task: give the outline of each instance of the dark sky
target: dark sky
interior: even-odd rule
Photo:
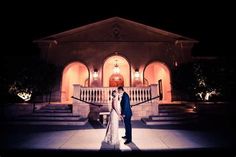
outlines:
[[[235,18],[234,16],[233,9],[231,9],[230,4],[214,3],[210,4],[191,2],[185,5],[177,3],[157,4],[143,3],[143,4],[136,2],[130,5],[116,1],[114,3],[98,6],[93,2],[89,5],[70,3],[60,3],[56,1],[52,3],[31,2],[26,4],[19,3],[14,5],[10,4],[6,5],[7,11],[1,11],[2,20],[1,25],[2,37],[6,52],[7,55],[31,55],[33,52],[32,45],[32,41],[36,39],[64,31],[87,24],[115,16],[117,16],[128,19],[175,33],[199,40],[201,42],[193,49],[193,55],[214,56],[222,56],[229,55],[232,50],[230,43],[234,43],[231,39],[234,35],[233,31]],[[96,6],[95,10],[91,5]]]

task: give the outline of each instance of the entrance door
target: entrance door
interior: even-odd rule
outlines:
[[[113,87],[124,86],[124,79],[122,75],[120,74],[112,74],[109,80],[109,87]]]

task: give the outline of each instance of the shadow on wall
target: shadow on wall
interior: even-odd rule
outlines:
[[[106,105],[104,105],[101,107],[90,105],[90,111],[88,116],[89,120],[98,120],[100,118],[99,115],[100,112],[110,112],[108,106]]]
[[[100,108],[92,105],[88,106],[90,107],[90,111],[88,115],[89,120],[95,120],[96,121],[99,117]]]

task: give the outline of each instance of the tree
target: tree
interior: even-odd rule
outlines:
[[[196,95],[198,100],[199,99],[204,101],[208,101],[210,98],[210,97],[219,95],[220,93],[220,89],[214,82],[214,81],[209,79],[209,72],[208,75],[206,75],[207,73],[204,74],[203,70],[200,64],[198,63],[194,63],[194,70],[195,80],[194,87],[195,97]],[[209,69],[205,68],[204,70],[210,72]]]
[[[198,100],[205,101],[224,101],[233,100],[234,96],[232,91],[236,91],[235,84],[235,60],[228,59],[224,59],[220,59],[208,60],[199,60],[192,63],[184,64],[178,67],[173,72],[173,88],[183,95],[182,99]]]
[[[54,82],[56,78],[56,69],[55,65],[49,64],[39,58],[39,57],[35,56],[19,57],[15,58],[11,56],[12,57],[7,57],[8,60],[14,60],[14,62],[12,62],[9,66],[9,62],[6,62],[4,66],[6,67],[6,73],[0,77],[2,82],[4,81],[5,86],[3,91],[0,92],[3,94],[8,95],[8,100],[6,101],[19,101],[19,97],[23,98],[25,100],[30,100],[32,94],[32,98],[33,98],[38,95],[46,95],[50,94],[51,90],[54,85]]]

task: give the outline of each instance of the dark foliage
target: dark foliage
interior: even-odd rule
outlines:
[[[1,62],[3,69],[2,68],[3,71],[0,76],[0,85],[1,101],[4,102],[15,102],[22,101],[17,95],[18,92],[32,92],[32,99],[36,96],[41,95],[45,95],[50,94],[51,89],[54,84],[54,82],[56,75],[56,70],[57,70],[55,66],[51,64],[49,64],[42,60],[37,56],[4,56],[2,62]]]
[[[215,90],[217,94],[213,94],[209,99],[209,101],[228,101],[232,100],[234,96],[233,91],[235,91],[235,75],[234,77],[235,69],[235,63],[233,59],[221,58],[220,59],[206,60],[199,60],[192,63],[182,65],[177,68],[173,71],[172,80],[172,85],[176,92],[181,95],[181,99],[198,100],[202,100],[197,93],[203,93],[203,98],[205,95],[205,93]]]

